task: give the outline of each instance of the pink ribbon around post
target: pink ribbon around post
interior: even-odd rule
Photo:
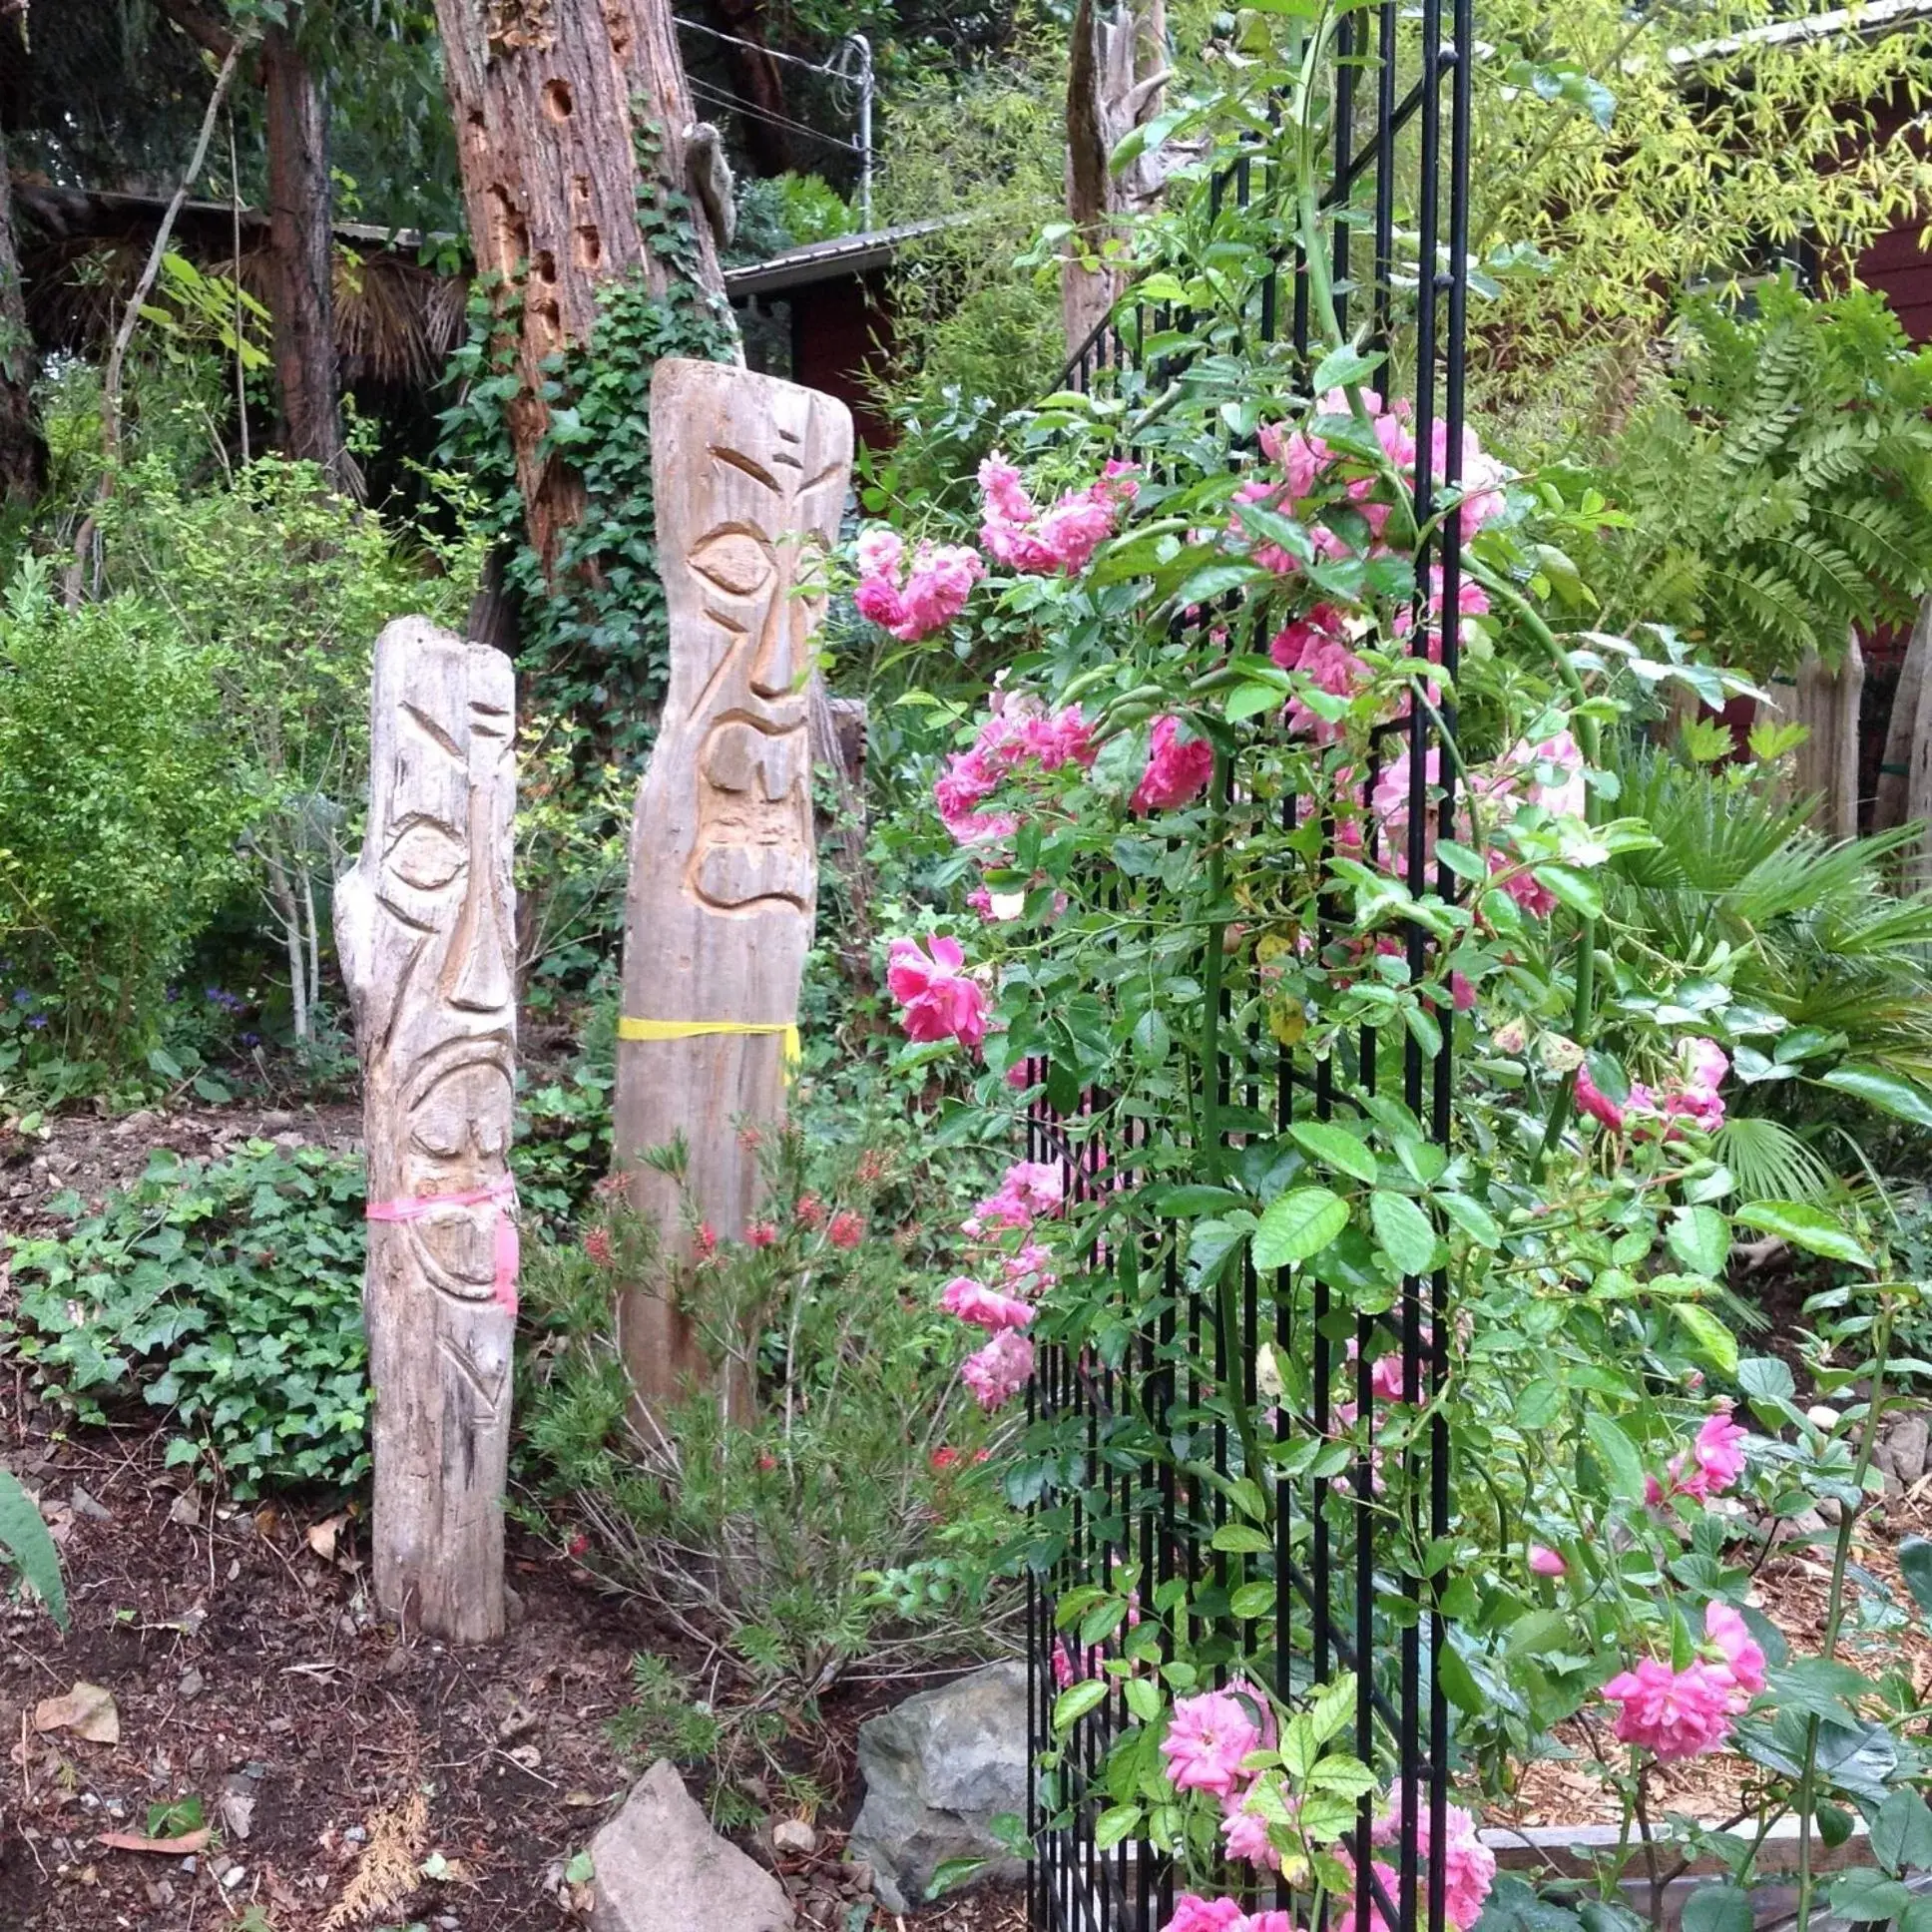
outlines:
[[[372,1222],[407,1223],[424,1219],[437,1208],[494,1206],[494,1300],[514,1317],[518,1306],[516,1286],[520,1255],[518,1227],[509,1210],[515,1204],[514,1178],[507,1173],[497,1181],[481,1189],[368,1204],[364,1217]]]

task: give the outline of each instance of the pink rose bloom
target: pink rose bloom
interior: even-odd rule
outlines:
[[[1616,1102],[1596,1087],[1586,1064],[1577,1067],[1574,1092],[1577,1108],[1614,1132],[1621,1132],[1624,1125],[1624,1111]]]
[[[1281,1855],[1269,1840],[1267,1823],[1260,1815],[1245,1808],[1247,1797],[1243,1792],[1233,1791],[1223,1800],[1221,1832],[1227,1855],[1267,1870],[1281,1870]]]
[[[1052,1255],[1037,1242],[1027,1241],[1017,1253],[1003,1257],[1002,1268],[1009,1290],[1025,1295],[1041,1293],[1055,1284],[1057,1277],[1048,1265]]]
[[[1068,491],[1044,514],[1037,511],[1015,467],[995,451],[983,461],[978,474],[982,492],[982,543],[998,561],[1027,574],[1073,573],[1083,569],[1113,530],[1118,508],[1137,494],[1133,466],[1111,461],[1101,479],[1084,491]]]
[[[1162,1932],[1239,1932],[1245,1923],[1241,1907],[1235,1900],[1225,1897],[1210,1901],[1191,1893],[1184,1893],[1176,1900],[1176,1908]]]
[[[1456,487],[1462,492],[1460,535],[1465,542],[1506,509],[1506,501],[1502,491],[1509,473],[1483,450],[1474,432],[1465,425],[1461,440],[1461,459]],[[1432,426],[1432,468],[1438,487],[1446,487],[1447,459],[1447,426],[1439,417]]]
[[[1502,763],[1513,779],[1517,774],[1528,774],[1527,800],[1556,815],[1584,817],[1587,793],[1581,753],[1569,731],[1564,731],[1533,745],[1527,739],[1519,740]]]
[[[1329,1922],[1335,1932],[1391,1932],[1375,1893],[1372,1888],[1364,1888],[1359,1906],[1352,1885],[1350,1890],[1336,1895]],[[1390,1902],[1399,1902],[1401,1889],[1399,1874],[1383,1860],[1371,1861],[1371,1870]],[[1353,1877],[1356,1868],[1352,1852],[1344,1843],[1331,1847],[1338,1860]]]
[[[1460,970],[1452,970],[1450,983],[1454,1009],[1460,1012],[1469,1011],[1477,1005],[1478,996],[1476,986]]]
[[[1150,735],[1149,761],[1130,802],[1133,810],[1143,813],[1176,808],[1189,803],[1206,788],[1212,774],[1213,756],[1211,744],[1204,737],[1180,738],[1181,721],[1169,714],[1155,719]]]
[[[1532,1543],[1528,1552],[1528,1566],[1533,1574],[1552,1579],[1563,1579],[1567,1574],[1567,1562],[1558,1552],[1540,1543]]]
[[[856,546],[860,580],[853,599],[860,614],[901,641],[914,642],[934,633],[958,615],[985,566],[982,559],[968,547],[920,544],[907,573],[902,538],[888,529],[872,529],[862,534]]]
[[[1034,1369],[1034,1347],[1030,1340],[1009,1328],[996,1332],[990,1341],[962,1364],[960,1375],[983,1409],[992,1410],[1024,1388]]]
[[[1731,1064],[1723,1049],[1707,1037],[1693,1037],[1683,1043],[1680,1052],[1686,1068],[1687,1084],[1691,1089],[1714,1093],[1728,1076]]]
[[[1451,1803],[1445,1807],[1445,1839],[1443,1848],[1445,1920],[1459,1932],[1467,1932],[1480,1915],[1495,1879],[1497,1864],[1494,1852],[1482,1843],[1478,1821],[1468,1809]],[[1426,1864],[1432,1856],[1432,1821],[1427,1793],[1417,1793],[1416,1838],[1418,1858]],[[1376,1819],[1371,1837],[1377,1845],[1395,1844],[1400,1835],[1401,1819],[1395,1802]],[[1389,1886],[1391,1899],[1399,1896],[1399,1886]],[[1386,1866],[1375,1867],[1387,1883]]]
[[[963,974],[964,954],[957,941],[943,935],[933,935],[927,952],[916,939],[902,937],[892,941],[888,953],[887,987],[904,1008],[902,1022],[908,1037],[917,1043],[956,1039],[966,1047],[978,1049],[986,1035],[986,996],[982,988]]]
[[[1263,453],[1282,470],[1285,480],[1284,491],[1287,508],[1291,509],[1312,493],[1330,454],[1326,441],[1298,429],[1284,435],[1279,425],[1267,425],[1259,431],[1258,440]]]
[[[1172,1719],[1159,1748],[1168,1761],[1168,1774],[1177,1790],[1203,1790],[1224,1800],[1242,1783],[1241,1760],[1262,1746],[1262,1734],[1242,1701],[1228,1691],[1218,1690],[1176,1699]]]
[[[1727,1669],[1698,1662],[1678,1673],[1667,1663],[1647,1657],[1603,1687],[1604,1697],[1623,1706],[1613,1729],[1620,1739],[1651,1750],[1661,1762],[1678,1761],[1721,1746],[1729,1735],[1732,1680]]]
[[[1718,1409],[1705,1419],[1690,1451],[1694,1467],[1688,1475],[1681,1476],[1680,1487],[1687,1493],[1702,1498],[1725,1494],[1744,1473],[1743,1444],[1748,1440],[1747,1431],[1732,1422],[1726,1409]],[[1673,1464],[1673,1474],[1679,1474],[1678,1465]]]
[[[940,1294],[940,1307],[965,1321],[994,1332],[1023,1328],[1033,1320],[1034,1308],[1025,1301],[989,1288],[963,1274],[947,1282]]]
[[[1766,1661],[1762,1650],[1750,1636],[1748,1628],[1739,1612],[1730,1606],[1714,1601],[1705,1606],[1705,1641],[1717,1649],[1736,1688],[1732,1708],[1741,1709],[1766,1687]]]
[[[1037,1216],[1058,1214],[1064,1204],[1064,1180],[1058,1164],[1020,1162],[1009,1165],[996,1193],[981,1202],[960,1228],[972,1239],[1002,1228],[1027,1228]]]
[[[1370,1371],[1371,1389],[1375,1395],[1388,1402],[1401,1402],[1404,1398],[1403,1362],[1399,1353],[1389,1352],[1372,1362]]]
[[[1304,675],[1319,691],[1338,698],[1350,698],[1371,676],[1368,665],[1349,650],[1342,615],[1330,605],[1316,605],[1304,617],[1290,622],[1270,641],[1269,655],[1279,668]],[[1286,715],[1291,730],[1309,729],[1317,742],[1331,742],[1341,734],[1342,724],[1321,719],[1299,696],[1289,698]]]

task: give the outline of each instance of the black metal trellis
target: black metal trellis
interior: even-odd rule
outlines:
[[[1207,1589],[1192,1613],[1210,1636],[1227,1611],[1228,1558],[1211,1547],[1230,1509],[1224,1488],[1190,1479],[1183,1454],[1131,1455],[1136,1437],[1179,1441],[1224,1479],[1242,1460],[1222,1420],[1199,1430],[1203,1385],[1238,1374],[1252,1406],[1262,1339],[1308,1372],[1306,1412],[1275,1404],[1273,1441],[1335,1437],[1337,1373],[1360,1416],[1375,1414],[1371,1370],[1378,1334],[1395,1336],[1404,1400],[1428,1416],[1400,1453],[1401,1526],[1378,1499],[1379,1457],[1364,1444],[1349,1470],[1276,1482],[1272,1547],[1247,1565],[1273,1588],[1273,1690],[1292,1706],[1342,1670],[1356,1673],[1353,1753],[1377,1769],[1389,1794],[1363,1797],[1348,1845],[1357,1873],[1392,1873],[1358,1885],[1353,1910],[1307,1932],[1444,1932],[1444,1868],[1424,1847],[1444,1845],[1451,1737],[1441,1664],[1447,1634],[1438,1595],[1450,1580],[1413,1556],[1442,1549],[1451,1529],[1448,1427],[1438,1400],[1448,1374],[1451,1313],[1447,1272],[1405,1279],[1394,1309],[1350,1318],[1324,1282],[1241,1274],[1231,1330],[1221,1301],[1189,1288],[1174,1242],[1126,1228],[1090,1259],[1130,1340],[1112,1355],[1043,1346],[1030,1399],[1033,1415],[1063,1421],[1072,1449],[1040,1507],[1066,1511],[1064,1553],[1030,1588],[1031,1744],[1063,1761],[1032,1788],[1030,1924],[1041,1932],[1159,1932],[1175,1908],[1176,1874],[1143,1840],[1097,1843],[1104,1759],[1129,1719],[1124,1683],[1064,1740],[1052,1734],[1056,1646],[1079,1671],[1078,1635],[1055,1628],[1061,1593],[1137,1562],[1145,1599],[1180,1577]],[[1329,185],[1321,206],[1328,266],[1344,329],[1357,319],[1411,378],[1415,519],[1425,529],[1445,493],[1450,506],[1416,570],[1425,597],[1432,564],[1441,570],[1440,659],[1454,689],[1461,568],[1456,492],[1463,439],[1473,0],[1373,1],[1343,14],[1334,34]],[[1398,1048],[1365,1028],[1349,1053],[1313,1060],[1271,1040],[1225,1040],[1211,1075],[1220,1118],[1327,1121],[1379,1093],[1399,1097],[1441,1147],[1452,1138],[1452,1030],[1431,1055],[1406,1031]],[[1395,740],[1409,753],[1405,850],[1389,855],[1413,891],[1455,899],[1458,881],[1429,851],[1426,812],[1452,837],[1454,759],[1442,755],[1438,798],[1430,800],[1429,754],[1455,727],[1454,707],[1410,703],[1406,719],[1383,727],[1365,768],[1365,798]],[[1067,385],[1087,392],[1169,378],[1141,349],[1171,318],[1129,308],[1098,330],[1069,366]],[[1318,348],[1307,262],[1296,252],[1260,282],[1245,317],[1256,347],[1286,340],[1306,367]],[[1061,1163],[1071,1198],[1096,1199],[1105,1185],[1099,1149],[1039,1099],[1030,1108],[1028,1158]],[[1266,160],[1259,151],[1233,159],[1210,183],[1213,215],[1247,208]],[[1223,1886],[1254,1909],[1291,1903],[1285,1884],[1232,1866]],[[1223,775],[1228,813],[1258,812],[1236,761]],[[1411,977],[1424,977],[1435,941],[1411,924],[1405,946]],[[1316,943],[1323,951],[1345,931],[1345,908],[1324,901]],[[1435,424],[1443,427],[1444,475],[1432,475]],[[1412,649],[1426,655],[1430,627],[1417,614]],[[1278,804],[1288,830],[1307,800]]]

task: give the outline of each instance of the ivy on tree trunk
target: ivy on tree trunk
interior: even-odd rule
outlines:
[[[527,535],[547,579],[556,571],[566,535],[586,514],[581,468],[552,437],[546,383],[564,352],[590,342],[603,293],[614,283],[638,281],[659,298],[682,280],[724,304],[715,242],[704,222],[684,222],[687,136],[694,120],[670,6],[663,0],[436,0],[476,269],[516,336],[515,391],[506,411]]]

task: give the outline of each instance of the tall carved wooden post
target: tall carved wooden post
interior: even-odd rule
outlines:
[[[792,384],[719,364],[667,358],[653,372],[651,426],[660,567],[670,611],[672,674],[660,730],[639,794],[631,846],[615,1118],[617,1167],[630,1176],[629,1200],[660,1225],[668,1258],[687,1251],[677,1185],[639,1161],[641,1152],[685,1137],[690,1204],[721,1237],[738,1237],[756,1209],[757,1155],[740,1145],[734,1123],[780,1120],[803,960],[811,939],[816,885],[808,722],[813,637],[825,613],[820,565],[836,539],[853,449],[849,413],[839,402]],[[625,1355],[643,1404],[656,1411],[707,1374],[691,1322],[659,1294],[642,1285],[627,1289],[621,1314]]]
[[[374,1573],[377,1601],[407,1627],[462,1643],[497,1639],[505,1629],[502,1508],[507,1458],[518,1257],[510,1171],[515,1030],[513,914],[514,683],[508,659],[410,617],[386,626],[375,649],[367,843],[336,889],[336,937],[352,1000],[364,1075],[369,1250],[364,1300],[374,1401]]]

